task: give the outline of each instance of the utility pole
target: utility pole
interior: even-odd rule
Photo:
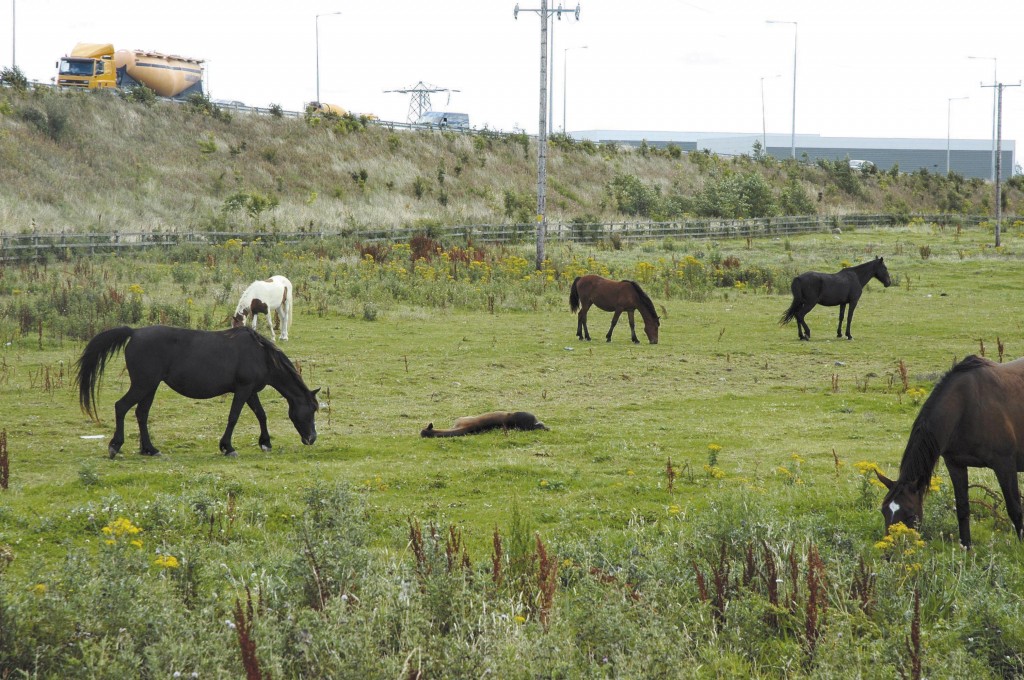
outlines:
[[[996,219],[995,232],[995,247],[1000,247],[1001,223],[1001,133],[1003,88],[1008,87],[1021,87],[1021,83],[1015,84],[996,83],[991,86],[982,85],[982,87],[996,87],[997,98],[995,164],[995,215]]]
[[[560,18],[562,12],[568,12],[560,7],[556,10],[549,10],[547,0],[541,0],[541,7],[537,9],[521,9],[517,3],[514,9],[514,18],[517,19],[520,11],[538,13],[541,19],[540,92],[538,133],[537,186],[537,214],[536,269],[541,271],[545,258],[545,245],[547,225],[546,216],[546,168],[548,137],[548,71],[549,65],[548,20],[552,13],[557,13]],[[575,18],[579,20],[580,6],[577,5],[574,12]]]

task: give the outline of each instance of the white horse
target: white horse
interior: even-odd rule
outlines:
[[[265,313],[273,340],[277,341],[271,312],[276,311],[281,333],[281,340],[287,341],[292,315],[292,300],[294,291],[291,282],[284,276],[276,275],[266,280],[258,280],[249,285],[243,293],[232,318],[232,327],[240,327],[246,325],[246,316],[251,314],[253,330],[257,328],[257,318],[259,313]]]

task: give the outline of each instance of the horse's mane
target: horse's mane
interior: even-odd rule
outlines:
[[[943,401],[945,394],[960,375],[979,368],[993,365],[992,361],[974,355],[970,355],[950,369],[939,381],[925,402],[913,424],[910,436],[901,462],[897,484],[927,487],[941,451],[932,426],[931,421],[938,405]]]
[[[306,392],[309,392],[301,376],[289,358],[285,355],[283,351],[272,342],[250,327],[241,327],[243,328],[232,329],[227,332],[241,332],[248,333],[261,348],[266,352],[266,356],[268,363],[272,369],[285,372],[299,384],[302,385]]]
[[[637,293],[640,303],[653,318],[658,326],[660,326],[660,319],[658,315],[654,304],[646,293],[637,282],[631,280],[627,280],[624,282],[631,284]]]

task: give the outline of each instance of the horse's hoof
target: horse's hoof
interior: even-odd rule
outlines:
[[[808,337],[800,337],[799,340],[802,341],[809,342],[810,338]]]
[[[234,450],[227,451],[223,450],[222,451],[223,455],[227,457],[237,457],[238,453]]]
[[[269,444],[260,444],[260,449],[264,452],[271,452],[273,447]]]
[[[110,459],[115,459],[115,458],[119,452],[119,449],[109,445],[108,450],[108,454]]]
[[[139,453],[144,456],[157,457],[161,456],[161,452],[159,450],[155,450],[147,451],[144,450]]]

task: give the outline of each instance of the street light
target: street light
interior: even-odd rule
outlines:
[[[963,96],[959,97],[955,97],[947,98],[947,138],[946,161],[946,175],[948,176],[950,172],[950,124],[951,102],[957,100],[965,100],[970,98],[967,96]]]
[[[567,89],[567,52],[573,49],[587,49],[588,45],[564,48],[563,53],[563,123],[562,132],[565,136],[567,134],[566,121],[566,107],[567,97],[566,93]]]
[[[995,85],[998,83],[997,70],[997,57],[968,56],[968,59],[977,60],[989,60],[993,61],[993,92],[992,137],[992,162],[991,166],[992,176],[993,183],[996,178],[996,112],[997,108],[996,89]]]
[[[340,15],[341,11],[329,13],[321,14],[315,16],[316,37],[316,101],[318,106],[320,103],[320,95],[319,48],[319,18],[323,16],[329,16]]]
[[[767,76],[760,76],[761,92],[762,114],[762,154],[767,153],[766,136],[765,108],[764,89],[764,81]],[[781,77],[781,74],[777,74],[768,78],[777,78]]]
[[[794,160],[796,159],[795,148],[795,121],[796,99],[796,84],[797,62],[797,48],[798,22],[794,21],[787,21],[767,20],[766,23],[771,24],[792,24],[794,27],[794,46],[793,69],[792,120],[791,145],[791,155]]]

